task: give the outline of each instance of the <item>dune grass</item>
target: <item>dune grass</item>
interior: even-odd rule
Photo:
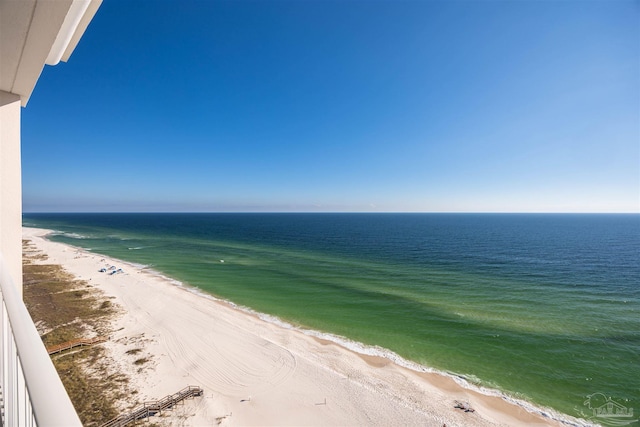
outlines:
[[[100,336],[108,336],[110,332],[110,318],[115,314],[115,309],[109,300],[87,282],[75,279],[58,265],[46,264],[46,256],[37,252],[28,241],[23,241],[23,293],[26,306],[34,321],[46,347],[81,338]],[[98,426],[120,413],[121,402],[129,403],[135,399],[135,391],[129,390],[127,377],[111,369],[105,355],[105,350],[99,345],[54,355],[52,360],[78,414],[84,426]]]

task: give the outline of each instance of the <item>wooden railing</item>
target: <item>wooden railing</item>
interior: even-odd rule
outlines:
[[[173,408],[178,403],[186,399],[202,395],[203,391],[200,387],[194,386],[189,386],[176,393],[165,397],[157,401],[146,402],[141,406],[131,412],[119,416],[105,423],[100,427],[122,427],[129,423],[152,416],[164,410]]]

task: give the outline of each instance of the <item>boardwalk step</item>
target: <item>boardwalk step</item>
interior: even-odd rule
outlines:
[[[202,396],[203,391],[200,387],[194,386],[189,386],[176,393],[165,397],[157,401],[147,402],[142,405],[131,412],[119,416],[105,423],[100,427],[122,427],[129,423],[155,415],[155,414],[167,409],[171,409],[178,403],[188,398]]]

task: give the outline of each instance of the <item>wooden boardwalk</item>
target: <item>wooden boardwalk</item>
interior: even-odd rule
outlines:
[[[52,355],[58,353],[77,347],[88,346],[104,342],[105,342],[109,339],[105,337],[98,337],[93,339],[79,339],[70,341],[60,344],[48,347],[47,350],[49,355]]]
[[[100,427],[122,427],[129,423],[155,415],[155,414],[167,409],[171,409],[178,403],[186,399],[198,396],[202,396],[203,391],[200,387],[194,386],[189,386],[176,393],[165,397],[157,401],[147,402],[129,413],[121,415],[105,423]]]

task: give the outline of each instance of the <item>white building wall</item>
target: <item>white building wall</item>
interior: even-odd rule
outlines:
[[[17,287],[17,291],[22,295],[22,212],[21,179],[20,120],[21,109],[20,96],[0,91],[0,252],[3,256],[9,273]]]

